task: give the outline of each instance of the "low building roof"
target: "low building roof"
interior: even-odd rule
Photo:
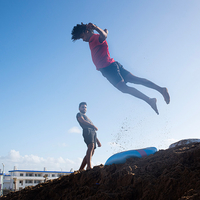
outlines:
[[[59,171],[44,171],[30,170],[12,170],[8,172],[30,172],[37,173],[35,172],[46,173],[73,173],[73,172]]]

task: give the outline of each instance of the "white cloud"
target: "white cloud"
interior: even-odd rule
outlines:
[[[11,150],[8,155],[7,158],[10,160],[15,161],[19,161],[20,160],[20,156],[19,151]]]
[[[10,152],[5,156],[0,156],[0,162],[4,164],[4,170],[7,173],[12,170],[13,170],[15,165],[19,170],[34,170],[43,171],[45,166],[47,171],[65,171],[69,172],[72,168],[74,171],[78,170],[81,164],[83,158],[78,157],[72,160],[68,159],[69,158],[57,157],[59,158],[50,157],[44,158],[36,155],[30,154],[32,155],[20,155],[20,152],[15,150],[10,150]],[[93,163],[92,161],[92,166],[99,165],[101,164],[101,162],[97,162]],[[0,169],[3,169],[3,165],[0,165]]]
[[[71,160],[67,158],[61,158],[63,157],[56,158],[50,157],[46,158],[40,157],[36,155],[30,154],[32,155],[23,155],[25,156],[20,155],[19,151],[11,150],[10,151],[7,156],[0,156],[0,160],[2,164],[3,163],[5,167],[5,172],[7,172],[13,169],[15,165],[19,170],[44,170],[44,168],[45,166],[48,171],[69,171],[73,168],[74,170],[78,170],[82,160],[80,158],[74,159],[76,160]],[[0,167],[1,169],[4,167]]]
[[[80,128],[76,127],[73,127],[69,129],[68,132],[69,133],[79,133],[80,134],[82,132]]]

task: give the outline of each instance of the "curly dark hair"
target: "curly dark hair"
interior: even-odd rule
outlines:
[[[73,27],[73,29],[71,33],[72,34],[72,38],[70,38],[74,41],[78,40],[79,38],[80,40],[80,35],[86,31],[87,30],[93,33],[93,30],[89,29],[87,29],[87,24],[86,24],[80,23],[82,24],[77,24],[77,25]]]

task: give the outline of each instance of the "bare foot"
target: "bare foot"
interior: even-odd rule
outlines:
[[[164,99],[168,105],[170,102],[170,98],[167,88],[163,88],[162,92],[160,93],[163,95]]]
[[[155,112],[159,115],[159,114],[156,103],[157,101],[157,99],[155,98],[151,98],[149,102],[149,104]]]
[[[78,171],[83,172],[81,171],[85,171],[85,169],[79,169]]]

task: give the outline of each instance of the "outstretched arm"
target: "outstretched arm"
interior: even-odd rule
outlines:
[[[95,25],[96,24],[89,23],[87,26],[88,29],[96,30],[100,35],[99,40],[100,44],[101,43],[105,40],[106,40],[108,34],[108,30],[106,29],[104,29],[104,30]]]
[[[91,128],[94,128],[97,132],[98,128],[97,127],[87,121],[81,116],[82,117],[78,117],[78,121],[82,124],[84,124]]]

